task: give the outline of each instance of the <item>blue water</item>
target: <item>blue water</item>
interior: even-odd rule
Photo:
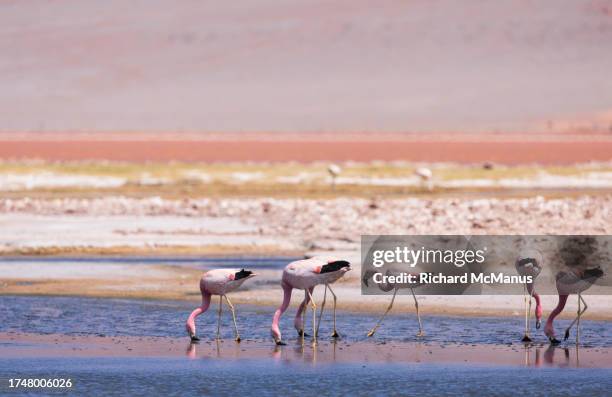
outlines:
[[[130,395],[197,396],[286,395],[291,396],[330,395],[382,396],[397,395],[422,396],[519,395],[542,396],[605,396],[612,390],[612,370],[550,367],[533,368],[444,364],[318,362],[307,364],[299,360],[285,361],[243,358],[236,360],[205,357],[193,360],[182,357],[148,358],[126,357],[4,358],[0,344],[0,395]],[[0,332],[22,332],[48,334],[182,337],[188,343],[184,328],[186,317],[199,304],[197,296],[192,302],[172,301],[33,296],[0,296]],[[510,345],[512,349],[521,350],[523,318],[478,317],[474,318],[423,315],[426,337],[417,339],[415,335],[418,329],[415,314],[395,309],[372,339],[365,334],[376,322],[378,315],[339,311],[337,319],[342,342],[367,341],[374,344],[420,340],[423,344]],[[296,258],[195,258],[191,257],[5,258],[0,261],[48,263],[95,263],[160,264],[201,268],[244,267],[279,269]],[[256,342],[273,349],[269,328],[274,308],[236,304],[238,324],[243,340]],[[612,323],[587,320],[582,323],[582,347],[612,347]],[[8,389],[8,378],[70,378],[75,386],[67,390]],[[198,318],[198,333],[205,344],[216,332],[216,299],[208,312]],[[294,308],[290,308],[281,321],[282,336],[289,345],[298,343],[298,337],[293,327]],[[224,307],[221,336],[231,341],[233,335],[230,312]],[[328,338],[331,331],[331,301],[321,324],[321,339]],[[534,338],[540,349],[549,349],[542,331],[533,329]],[[559,320],[556,324],[559,336],[569,321]],[[573,337],[565,345],[572,348]],[[563,350],[554,350],[559,358]],[[309,311],[307,330],[311,327]]]
[[[231,360],[206,357],[195,360],[173,357],[161,358],[109,357],[33,358],[3,358],[0,344],[0,395],[157,395],[214,396],[269,395],[309,396],[314,394],[331,395],[386,396],[390,395],[441,396],[485,395],[506,396],[524,395],[537,396],[605,396],[612,390],[612,369],[534,368],[445,364],[414,364],[410,363],[384,364],[335,362],[307,363],[296,361],[275,361],[267,359],[249,359]],[[198,304],[189,302],[29,296],[0,296],[0,332],[10,331],[40,333],[185,337],[184,322],[188,314]],[[427,336],[421,339],[424,344],[510,344],[517,349],[524,346],[518,341],[522,335],[522,320],[517,318],[466,318],[442,316],[423,316]],[[237,304],[239,326],[244,340],[253,340],[274,348],[268,332],[273,308]],[[373,343],[416,340],[416,318],[410,312],[391,315],[374,337],[369,339]],[[374,315],[340,311],[338,315],[338,328],[345,342],[367,340],[365,334],[378,318]],[[69,390],[23,390],[8,389],[8,378],[71,378],[75,386]],[[612,346],[611,326],[608,322],[584,321],[582,335],[585,346]],[[205,343],[216,331],[216,312],[214,308],[199,318],[198,330]],[[281,323],[285,338],[290,344],[298,340],[292,325],[295,309],[291,308]],[[224,338],[232,338],[231,317],[225,309],[222,332]],[[329,334],[331,317],[328,312],[321,329],[322,338]],[[535,340],[546,347],[546,338],[538,331]],[[567,322],[560,321],[558,325],[560,331]]]
[[[174,266],[182,266],[201,269],[218,268],[239,268],[244,267],[260,269],[281,269],[289,263],[300,258],[294,257],[207,257],[181,256],[104,256],[98,257],[94,256],[82,257],[35,257],[22,256],[14,257],[4,256],[0,258],[0,262],[37,263],[35,264],[56,263],[87,264],[91,263],[102,264],[154,265],[159,264]]]
[[[245,360],[237,361],[140,358],[12,359],[0,358],[0,393],[21,394],[26,392],[7,388],[8,378],[17,377],[48,378],[70,378],[74,384],[68,394],[79,395],[164,395],[200,396],[204,395],[235,396],[249,395],[264,396],[284,395],[293,396],[334,395],[381,396],[397,395],[420,396],[577,396],[593,397],[609,395],[612,385],[612,370],[600,369],[560,369],[508,367],[414,364],[322,364],[315,367],[303,364],[272,363],[267,360]],[[41,395],[41,390],[34,390],[31,395]]]
[[[112,336],[128,335],[135,336],[156,336],[179,337],[185,336],[184,325],[187,317],[199,302],[86,298],[76,297],[18,296],[0,296],[0,332],[14,331],[47,334],[88,334]],[[417,339],[426,343],[499,344],[522,346],[523,318],[479,317],[474,318],[424,315],[422,319],[427,336]],[[236,304],[237,320],[243,339],[270,342],[270,324],[275,308]],[[397,311],[387,318],[374,337],[369,339],[374,342],[393,341],[415,341],[418,328],[416,318],[412,312],[406,313]],[[367,332],[375,323],[379,315],[339,311],[337,317],[337,328],[344,340],[351,341],[365,340]],[[583,320],[581,330],[582,347],[612,347],[612,322]],[[216,298],[210,310],[197,318],[198,334],[206,339],[216,332]],[[293,325],[295,308],[290,308],[281,319],[281,330],[286,340],[298,339]],[[225,305],[222,320],[222,337],[231,338],[233,334],[230,312]],[[322,337],[331,333],[331,304],[327,304],[320,331]],[[547,343],[542,330],[534,330],[533,335],[536,342]],[[562,335],[568,320],[558,320],[556,325],[558,336]],[[311,316],[309,311],[306,328],[311,327]],[[571,345],[575,339],[571,338],[566,344]]]

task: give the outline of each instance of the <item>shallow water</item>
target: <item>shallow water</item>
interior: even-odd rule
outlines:
[[[8,378],[71,378],[74,384],[69,394],[88,395],[297,395],[434,395],[438,396],[479,395],[513,396],[522,394],[548,396],[582,395],[587,396],[604,396],[612,389],[612,370],[595,368],[529,367],[494,365],[430,363],[310,362],[253,358],[229,359],[203,356],[198,359],[187,359],[183,357],[4,357],[0,353],[0,394],[45,394],[63,393],[67,390],[8,390]],[[0,296],[0,331],[118,336],[122,335],[184,337],[184,320],[196,304],[187,302],[60,297]],[[424,344],[462,344],[487,345],[512,344],[511,349],[519,349],[522,324],[521,319],[505,318],[468,318],[437,316],[423,316],[427,336],[423,337]],[[338,328],[345,342],[368,340],[372,344],[416,340],[416,318],[411,314],[394,314],[385,322],[375,337],[368,339],[364,333],[375,323],[376,315],[338,311]],[[274,308],[237,304],[239,326],[243,338],[273,348],[268,329]],[[612,326],[604,321],[583,321],[583,340],[585,346],[612,346]],[[216,306],[199,318],[198,329],[205,348],[216,329]],[[292,325],[295,308],[290,308],[281,324],[285,338],[290,345],[298,340]],[[230,311],[224,310],[222,335],[233,346]],[[325,336],[330,330],[331,316],[328,311],[320,332]],[[538,331],[536,340],[545,344],[545,337]],[[559,331],[568,321],[559,321]]]
[[[159,336],[178,337],[185,336],[185,321],[190,312],[198,305],[194,302],[60,297],[32,296],[0,296],[0,333],[9,331],[48,334],[87,334],[113,336],[129,335],[134,336]],[[387,318],[371,341],[378,343],[389,341],[417,341],[441,343],[482,344],[508,344],[523,346],[521,342],[523,323],[522,318],[422,316],[426,336],[421,338],[415,336],[418,329],[416,318],[413,313],[394,313]],[[270,342],[270,326],[274,308],[248,305],[236,305],[238,326],[243,339]],[[366,333],[375,323],[378,317],[372,314],[339,311],[337,317],[337,329],[345,341],[367,340]],[[612,347],[612,322],[582,319],[581,338],[583,347]],[[215,337],[218,302],[215,298],[209,311],[197,318],[198,333],[203,339]],[[281,330],[286,341],[297,340],[298,335],[292,325],[296,308],[290,308],[281,319]],[[332,332],[331,302],[328,302],[320,330],[323,339]],[[222,337],[232,338],[233,331],[229,309],[224,305],[222,320]],[[556,324],[557,334],[561,336],[569,320],[558,320]],[[542,330],[534,330],[533,335],[536,342],[547,343]],[[306,319],[307,333],[311,326],[312,316],[310,310]],[[573,333],[566,344],[571,345],[575,342]]]
[[[508,396],[520,395],[541,396],[605,396],[612,387],[612,369],[534,369],[515,367],[504,367],[414,364],[362,364],[338,363],[313,366],[282,362],[272,363],[267,360],[243,360],[239,361],[142,358],[4,359],[0,357],[0,392],[16,392],[7,388],[7,379],[14,377],[53,378],[70,377],[74,385],[72,391],[82,395],[234,395],[284,395],[307,396],[315,394],[332,395],[429,395],[442,396],[485,395]]]
[[[294,257],[217,257],[169,256],[120,256],[114,257],[110,256],[64,257],[35,257],[20,256],[16,257],[0,257],[0,263],[5,262],[19,264],[17,263],[54,264],[60,263],[68,265],[85,265],[90,263],[99,264],[146,265],[157,265],[180,266],[202,269],[217,268],[237,268],[272,269],[281,269],[289,263],[300,258]]]

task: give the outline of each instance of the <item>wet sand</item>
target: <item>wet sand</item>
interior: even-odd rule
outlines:
[[[17,295],[60,296],[125,299],[147,299],[159,301],[169,299],[190,302],[194,305],[198,304],[200,297],[198,282],[205,269],[225,267],[255,269],[258,275],[253,281],[240,290],[230,294],[236,304],[246,304],[269,308],[277,307],[281,298],[280,279],[282,267],[293,259],[275,261],[274,267],[259,267],[257,258],[241,257],[228,264],[221,258],[198,261],[196,257],[190,262],[173,261],[173,257],[144,257],[139,261],[128,261],[129,257],[87,257],[78,256],[62,258],[26,257],[0,260],[0,296]],[[522,317],[523,297],[518,295],[470,295],[460,296],[426,295],[418,296],[422,313],[431,314],[475,317],[492,316]],[[356,259],[353,270],[333,285],[338,298],[338,309],[364,313],[380,313],[389,302],[391,296],[362,296],[360,286],[360,269]],[[609,295],[597,295],[595,290],[585,296],[589,303],[588,319],[598,320],[612,320]],[[400,296],[395,303],[393,313],[414,313],[413,299]],[[557,305],[557,295],[542,295],[545,316]],[[570,299],[560,318],[574,318],[576,306],[576,299]],[[294,290],[292,306],[297,305],[301,299],[302,291]],[[322,301],[323,289],[317,288],[314,294],[316,301]],[[358,253],[335,253],[348,258],[358,257]]]
[[[413,342],[370,342],[320,341],[315,347],[308,338],[303,346],[299,341],[293,341],[285,346],[276,346],[271,342],[242,340],[239,344],[230,339],[222,340],[204,340],[197,344],[189,343],[187,338],[113,336],[93,336],[50,334],[0,333],[0,349],[4,358],[51,357],[186,357],[192,359],[208,358],[237,360],[252,359],[261,359],[286,362],[323,363],[341,362],[348,363],[452,363],[458,364],[547,367],[612,368],[612,348],[578,348],[568,349],[541,344],[527,345],[523,347],[505,346],[425,343]]]
[[[221,162],[354,161],[371,161],[375,160],[392,161],[477,163],[492,162],[503,164],[571,164],[579,162],[608,161],[612,159],[612,140],[611,135],[546,137],[542,140],[531,140],[528,135],[501,136],[491,140],[485,137],[457,135],[448,140],[425,137],[408,139],[395,137],[379,140],[353,138],[348,134],[332,140],[322,140],[304,135],[295,140],[277,139],[267,139],[201,140],[197,139],[183,140],[179,136],[172,139],[157,139],[153,134],[147,139],[130,140],[126,135],[123,139],[95,139],[79,137],[63,140],[50,139],[48,134],[40,135],[30,134],[27,140],[0,135],[0,159],[22,159],[33,158],[53,161],[84,160],[88,159],[139,162],[153,161]]]

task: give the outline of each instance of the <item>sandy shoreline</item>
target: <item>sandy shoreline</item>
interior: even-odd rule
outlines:
[[[198,282],[203,270],[181,266],[155,265],[130,265],[94,264],[80,265],[56,263],[23,264],[8,262],[0,262],[0,295],[77,296],[97,298],[171,300],[181,300],[193,302],[194,307],[200,304]],[[421,312],[427,315],[518,317],[523,315],[523,295],[465,295],[461,296],[419,295]],[[362,296],[360,286],[360,270],[357,264],[354,270],[335,284],[334,289],[338,297],[338,309],[361,313],[381,313],[390,301],[390,296]],[[231,294],[232,301],[238,305],[247,304],[269,307],[278,307],[282,297],[280,282],[281,270],[257,270],[259,276],[249,285]],[[588,294],[584,296],[590,307],[584,318],[612,321],[609,296]],[[399,295],[394,306],[392,314],[414,313],[414,305],[411,297]],[[542,295],[544,317],[557,305],[557,295]],[[570,299],[560,318],[574,318],[577,304],[575,299]],[[303,296],[303,291],[293,290],[292,306],[297,306]],[[317,288],[314,294],[315,300],[321,303],[324,290]]]
[[[238,344],[231,340],[204,340],[198,344],[190,344],[186,338],[150,337],[62,335],[56,334],[46,335],[22,333],[0,333],[0,344],[3,358],[52,357],[164,357],[172,358],[185,357],[191,359],[226,359],[230,360],[257,359],[276,361],[317,364],[341,362],[384,363],[452,363],[468,365],[496,365],[540,367],[612,368],[612,348],[592,348],[566,349],[551,347],[547,345],[535,345],[523,347],[491,345],[445,344],[409,342],[345,342],[341,340],[336,342],[320,341],[315,349],[308,340],[303,348],[299,342],[290,342],[288,346],[278,347],[271,342],[244,340]]]

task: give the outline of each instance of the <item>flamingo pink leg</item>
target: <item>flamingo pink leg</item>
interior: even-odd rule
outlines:
[[[558,304],[555,308],[550,314],[547,320],[544,331],[546,336],[547,336],[552,344],[558,344],[561,342],[555,338],[554,325],[554,321],[555,317],[559,315],[565,307],[568,297],[568,295],[559,295],[559,300]]]
[[[304,333],[304,317],[301,315],[307,310],[307,306],[310,301],[310,299],[307,292],[305,290],[305,295],[304,299],[299,306],[294,320],[294,326],[300,336]],[[309,289],[312,294],[313,288]]]
[[[202,294],[202,305],[194,310],[192,312],[189,316],[186,323],[186,329],[189,335],[193,341],[199,340],[196,335],[196,329],[195,322],[195,318],[207,311],[210,305],[211,299],[211,294],[204,292]]]
[[[280,317],[287,309],[290,303],[292,290],[292,287],[287,284],[283,282],[282,287],[284,292],[284,296],[283,301],[281,305],[275,312],[271,328],[271,332],[274,339],[277,345],[281,345],[284,344],[281,339],[281,334],[279,326]]]

